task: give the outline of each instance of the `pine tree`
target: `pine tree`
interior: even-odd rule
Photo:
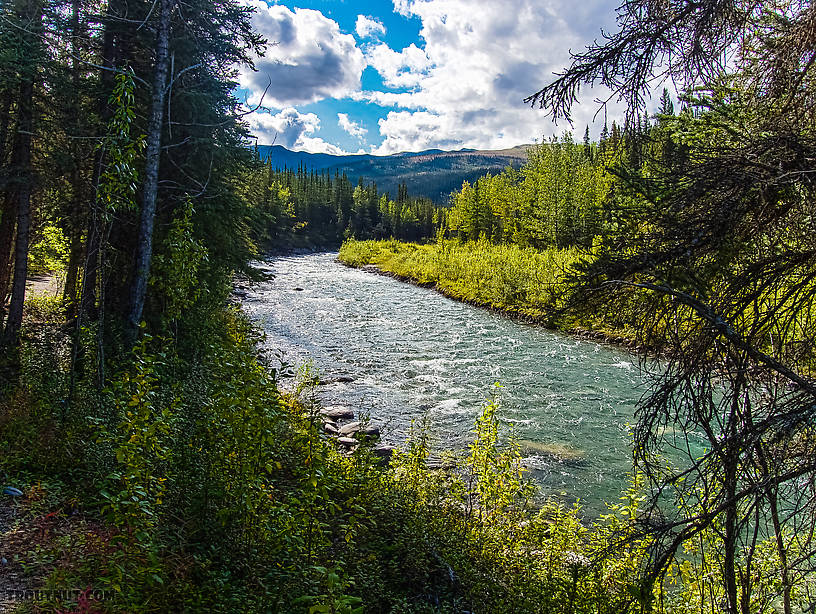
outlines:
[[[665,116],[674,116],[674,106],[670,95],[667,88],[664,88],[662,94],[660,101],[660,107],[659,105],[658,115]]]
[[[583,151],[584,157],[591,161],[592,161],[593,157],[592,146],[589,128],[587,124],[585,131],[583,143],[584,145]]]

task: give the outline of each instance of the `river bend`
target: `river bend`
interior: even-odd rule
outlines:
[[[346,405],[371,416],[372,421],[385,425],[385,439],[394,442],[403,439],[411,420],[426,417],[439,448],[463,448],[471,437],[474,418],[498,381],[503,386],[498,394],[502,420],[512,425],[523,444],[524,462],[544,492],[563,497],[568,503],[578,498],[591,510],[602,510],[602,501],[616,501],[624,487],[630,466],[629,427],[643,383],[634,358],[625,350],[551,331],[448,299],[434,291],[361,270],[348,268],[337,262],[335,252],[273,258],[258,265],[275,277],[250,288],[243,307],[267,334],[267,346],[291,365],[311,360],[323,379],[337,382],[319,387],[319,395],[324,405]]]

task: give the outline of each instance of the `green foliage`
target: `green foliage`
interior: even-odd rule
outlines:
[[[527,498],[531,494],[531,487],[522,479],[521,448],[517,441],[511,438],[505,450],[499,449],[499,424],[497,414],[497,405],[491,401],[476,420],[475,440],[470,444],[470,454],[467,460],[467,466],[475,479],[477,499],[474,505],[478,510],[481,524],[485,522],[492,516],[503,513],[512,505]]]
[[[114,112],[108,124],[108,134],[100,146],[104,149],[106,164],[99,181],[98,191],[100,201],[104,204],[105,212],[110,215],[117,211],[134,209],[136,206],[134,202],[139,178],[137,169],[140,156],[144,146],[144,136],[133,134],[136,116],[135,80],[133,71],[124,71],[116,74],[114,88],[109,100]]]
[[[169,454],[166,439],[170,430],[169,422],[173,413],[173,405],[161,407],[157,392],[156,362],[160,358],[149,354],[148,348],[151,338],[146,334],[134,350],[132,369],[113,382],[110,393],[121,420],[112,450],[119,468],[108,476],[109,487],[100,492],[106,501],[102,511],[113,525],[120,529],[126,529],[139,542],[149,541],[157,523],[158,509],[165,494],[166,477],[161,476]],[[111,435],[103,433],[102,437]]]
[[[186,206],[173,221],[164,242],[163,249],[154,259],[150,281],[151,285],[162,298],[164,305],[161,313],[169,320],[176,320],[197,301],[202,290],[199,278],[200,271],[207,261],[208,255],[206,247],[195,237],[192,218],[193,212],[192,204],[189,200]]]
[[[39,230],[39,237],[31,246],[29,252],[28,269],[30,274],[37,274],[52,273],[64,271],[67,264],[69,250],[67,238],[60,228],[50,224]]]
[[[352,596],[344,593],[350,588],[352,583],[342,577],[336,568],[329,569],[319,566],[314,566],[313,570],[325,578],[325,593],[313,596],[309,595],[298,598],[294,603],[304,603],[311,604],[308,610],[308,614],[363,614],[364,608],[359,606],[364,601],[359,597]]]
[[[464,301],[547,322],[551,322],[563,291],[563,277],[570,267],[580,259],[581,253],[577,248],[540,250],[509,244],[495,245],[485,240],[464,244],[455,240],[443,240],[434,244],[422,245],[400,243],[393,241],[348,241],[341,247],[339,259],[346,264],[357,267],[373,264],[384,271],[424,284],[432,284],[444,294]]]
[[[452,208],[448,216],[448,229],[462,241],[476,241],[483,238],[494,243],[510,243],[542,249],[550,247],[566,248],[574,246],[591,247],[596,235],[602,234],[605,222],[603,207],[613,180],[606,170],[611,161],[609,156],[586,155],[586,148],[593,146],[575,144],[570,133],[561,138],[529,148],[528,160],[520,171],[510,168],[497,175],[487,175],[472,183],[465,182],[461,190],[451,195]]]
[[[2,450],[15,451],[9,436],[25,434],[29,455],[5,454],[0,461],[8,472],[42,471],[44,455],[61,459],[50,466],[65,478],[64,495],[105,526],[92,533],[78,526],[76,537],[48,545],[30,559],[30,565],[54,565],[47,583],[54,589],[77,586],[109,589],[113,596],[103,604],[110,612],[212,611],[415,612],[537,612],[544,603],[554,612],[627,612],[629,589],[612,570],[622,569],[620,552],[608,557],[599,549],[608,547],[612,528],[603,536],[580,521],[579,512],[548,503],[539,509],[531,505],[532,488],[523,478],[518,447],[504,435],[496,403],[488,403],[476,425],[474,442],[466,453],[445,455],[444,470],[427,468],[432,446],[427,426],[416,426],[388,467],[378,466],[366,443],[349,456],[320,434],[321,419],[315,391],[319,378],[312,368],[302,370],[295,397],[279,395],[275,374],[255,359],[256,332],[239,312],[223,309],[198,331],[200,353],[194,363],[174,353],[178,345],[145,335],[104,392],[79,382],[58,456],[45,436],[62,417],[61,399],[67,391],[68,346],[31,347],[26,390],[42,399],[34,422],[26,395],[3,407]],[[36,376],[42,353],[63,357]],[[595,574],[595,560],[604,561],[609,576]],[[634,563],[643,550],[630,547],[627,561]],[[574,573],[566,562],[580,555]],[[627,525],[620,513],[616,531]]]

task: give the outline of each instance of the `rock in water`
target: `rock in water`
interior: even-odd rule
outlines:
[[[361,428],[361,424],[358,420],[345,425],[340,428],[340,434],[346,436],[352,435],[358,432]]]
[[[359,442],[355,439],[351,437],[337,437],[337,443],[344,446],[351,447],[356,446]]]
[[[351,419],[355,416],[353,410],[347,407],[339,406],[330,406],[325,408],[321,409],[320,413],[327,418],[335,420],[346,419]]]
[[[351,383],[355,381],[353,377],[347,376],[338,376],[340,377],[326,379],[320,382],[323,385],[327,385],[341,383]]]
[[[370,425],[360,429],[358,433],[363,436],[367,438],[374,439],[378,439],[380,436],[380,428],[376,426]]]
[[[339,434],[339,430],[336,425],[330,422],[327,422],[322,425],[323,430],[328,434],[335,435]]]

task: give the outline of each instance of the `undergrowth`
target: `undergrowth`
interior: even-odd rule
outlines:
[[[276,373],[258,352],[259,335],[239,309],[219,308],[193,328],[180,327],[166,338],[144,334],[129,356],[114,364],[100,390],[90,349],[75,361],[76,377],[71,379],[71,336],[62,332],[43,304],[39,318],[25,329],[18,379],[6,385],[0,405],[0,477],[24,492],[13,526],[3,527],[2,554],[30,588],[47,589],[36,602],[21,602],[20,611],[55,612],[501,612],[627,613],[695,603],[680,590],[640,584],[640,571],[649,547],[635,530],[642,498],[639,481],[599,519],[582,520],[580,510],[540,500],[525,477],[518,446],[503,434],[496,404],[487,402],[476,422],[470,447],[451,456],[444,469],[429,469],[430,438],[427,429],[415,424],[386,467],[365,444],[352,454],[344,454],[322,433],[315,388],[320,378],[306,369],[293,395],[280,393]],[[673,575],[692,587],[711,585],[710,569],[696,568],[693,556]]]

